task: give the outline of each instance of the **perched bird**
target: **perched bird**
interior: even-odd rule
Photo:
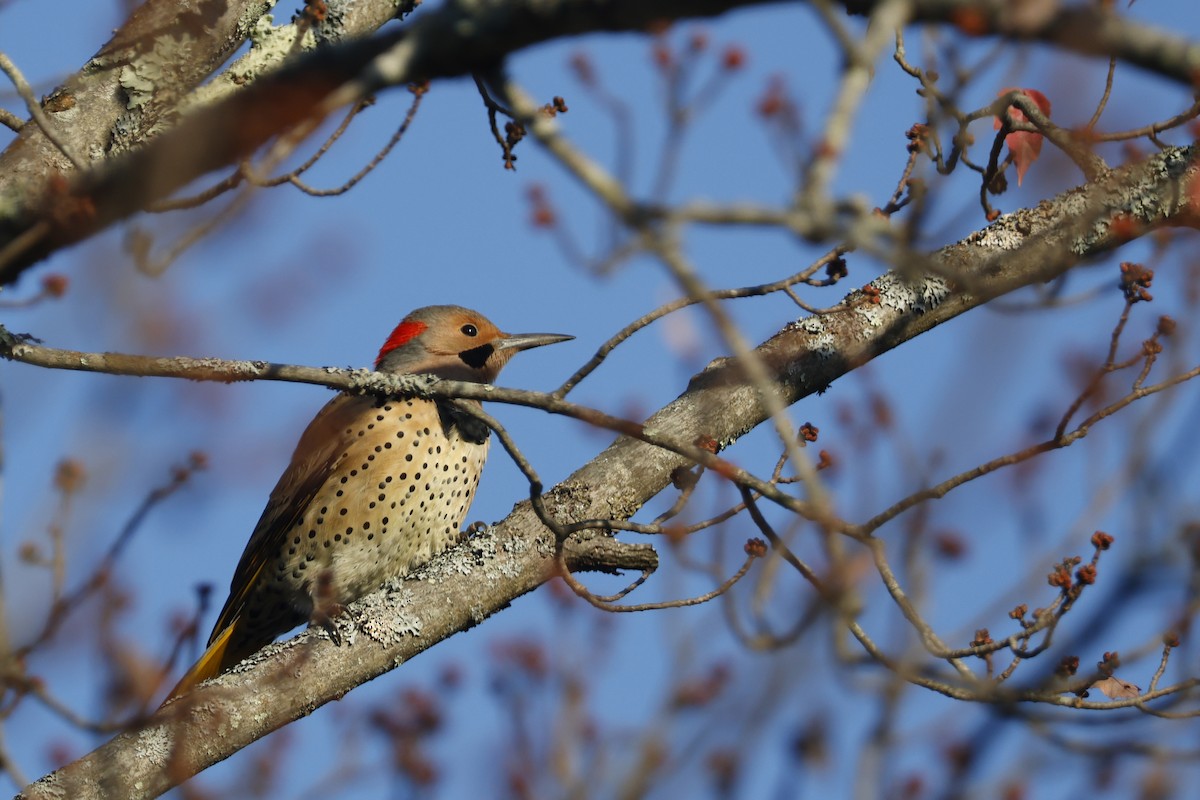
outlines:
[[[340,394],[319,412],[301,436],[290,463],[274,489],[234,573],[229,596],[210,637],[206,651],[168,696],[173,698],[230,667],[303,622],[328,620],[323,615],[372,591],[391,578],[408,574],[454,543],[477,486],[488,449],[488,429],[484,424],[441,401]],[[508,360],[518,351],[573,339],[559,334],[504,334],[479,312],[444,304],[414,310],[393,330],[374,362],[380,372],[436,375],[445,379],[492,383]]]

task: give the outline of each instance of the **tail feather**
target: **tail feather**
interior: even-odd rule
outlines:
[[[219,675],[239,660],[236,653],[229,652],[229,646],[237,625],[237,620],[220,631],[203,654],[181,679],[166,697],[164,704],[189,691],[202,682]]]

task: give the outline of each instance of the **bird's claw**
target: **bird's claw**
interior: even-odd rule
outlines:
[[[342,636],[337,626],[336,619],[347,611],[346,606],[335,602],[329,602],[314,610],[310,623],[310,627],[319,627],[325,631],[335,646],[342,646]]]

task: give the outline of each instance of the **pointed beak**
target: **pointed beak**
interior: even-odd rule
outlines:
[[[504,334],[494,344],[497,351],[508,350],[519,351],[572,340],[574,336],[558,334],[538,333],[531,334]]]

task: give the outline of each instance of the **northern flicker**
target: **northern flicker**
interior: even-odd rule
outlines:
[[[455,542],[474,494],[487,453],[489,431],[484,424],[443,402],[421,399],[391,399],[341,393],[318,413],[301,437],[289,465],[275,487],[235,571],[229,595],[211,635],[206,652],[169,694],[169,699],[226,670],[288,630],[377,589],[390,578],[407,575]],[[405,317],[382,346],[375,363],[378,372],[428,374],[448,379],[491,384],[507,361],[518,351],[573,339],[559,334],[504,334],[479,312],[449,305],[420,308]]]

